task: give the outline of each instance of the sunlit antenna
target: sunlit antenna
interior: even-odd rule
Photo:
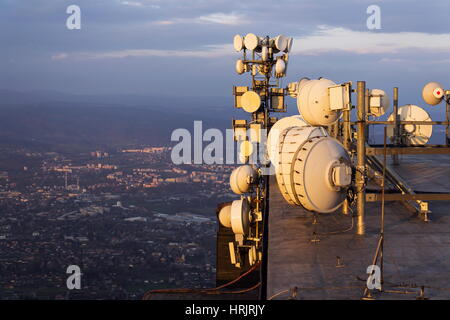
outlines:
[[[450,124],[449,126],[450,118],[450,90],[445,90],[441,84],[437,82],[429,82],[423,87],[422,92],[422,96],[424,101],[428,104],[434,106],[439,104],[443,101],[447,102],[446,103],[446,112],[445,110],[447,124],[445,130],[446,144],[450,146]]]
[[[280,87],[280,79],[286,76],[288,61],[293,39],[280,35],[273,38],[266,36],[261,37],[249,32],[245,37],[235,35],[233,41],[233,48],[243,55],[235,62],[235,72],[240,75],[251,73],[251,86],[235,86],[233,90],[235,107],[241,109],[251,116],[251,120],[239,119],[233,120],[234,137],[239,145],[239,161],[244,165],[234,170],[230,177],[230,186],[233,192],[240,195],[240,199],[223,206],[218,213],[218,219],[223,227],[232,229],[235,236],[235,241],[229,243],[230,257],[233,264],[239,268],[242,264],[241,256],[244,251],[251,266],[262,259],[261,244],[263,215],[266,210],[265,206],[268,189],[268,177],[261,174],[262,169],[267,168],[270,163],[259,158],[260,152],[264,147],[267,131],[277,119],[269,117],[271,112],[286,112],[285,97],[287,89]]]
[[[433,125],[408,123],[403,125],[402,127],[400,139],[402,144],[409,145],[425,145],[429,140],[431,136],[433,131]],[[430,115],[422,108],[418,106],[414,105],[406,105],[398,108],[398,121],[432,122]],[[394,126],[390,125],[387,129],[387,133],[392,142],[394,138]],[[394,114],[391,114],[388,119],[388,121],[394,121]]]
[[[424,101],[428,104],[433,106],[438,104],[441,103],[447,93],[448,96],[450,93],[449,91],[444,90],[441,84],[437,82],[429,82],[423,87],[422,92],[422,97]]]

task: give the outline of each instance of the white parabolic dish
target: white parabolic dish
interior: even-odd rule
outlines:
[[[247,91],[242,95],[241,100],[241,104],[245,112],[252,113],[256,111],[260,108],[261,104],[261,99],[259,95],[256,92],[252,91]]]
[[[275,65],[275,70],[276,74],[284,74],[286,69],[286,64],[284,60],[282,59],[277,59],[277,61]]]
[[[256,180],[257,176],[257,172],[252,166],[248,165],[243,165],[233,170],[230,176],[230,186],[233,192],[237,194],[241,194],[246,193],[250,191],[251,183]]]
[[[219,218],[219,222],[225,227],[227,228],[231,228],[231,204],[227,204],[220,209],[218,217]]]
[[[242,60],[240,59],[238,60],[237,60],[235,65],[235,69],[238,74],[241,74],[245,72],[245,66]]]
[[[346,196],[346,187],[336,187],[333,182],[333,171],[336,166],[341,165],[345,165],[350,169],[350,160],[347,152],[339,141],[333,138],[325,136],[308,137],[308,130],[312,127],[295,127],[286,129],[279,142],[279,165],[276,169],[276,176],[279,188],[281,193],[287,202],[294,205],[300,205],[308,210],[323,213],[333,212],[341,206]],[[347,175],[351,175],[351,169],[347,171]]]
[[[408,145],[423,145],[427,143],[432,134],[433,127],[432,125],[414,124],[407,124],[403,127],[405,132],[404,139],[405,139],[404,143]],[[429,114],[425,110],[418,106],[414,105],[406,105],[398,108],[399,121],[424,121],[431,122],[432,120]],[[387,135],[392,139],[394,135],[394,126],[390,124],[387,128]],[[388,119],[388,121],[394,121],[394,114],[391,114]]]
[[[247,50],[255,50],[259,47],[260,43],[260,41],[259,37],[252,33],[248,33],[244,38],[244,44]]]
[[[231,225],[232,229],[235,234],[240,234],[245,235],[248,233],[249,227],[251,221],[250,214],[250,204],[246,198],[241,198],[243,199],[233,201],[231,207]]]
[[[444,95],[444,91],[441,84],[436,82],[429,82],[423,87],[422,92],[422,97],[425,102],[430,105],[436,105],[440,103],[441,102]]]
[[[274,42],[275,46],[278,51],[285,51],[289,43],[289,38],[288,38],[283,35],[279,35],[275,38]]]
[[[388,96],[385,91],[384,91],[380,89],[372,89],[370,92],[369,106],[370,112],[373,116],[378,117],[380,117],[385,114],[388,110],[390,106],[390,101]],[[377,101],[377,103],[376,104],[373,102]],[[379,102],[378,100],[379,97]]]
[[[327,136],[327,132],[323,128],[317,127],[310,127],[303,119],[300,115],[293,115],[295,116],[285,117],[277,121],[272,127],[269,132],[267,142],[267,153],[270,160],[275,167],[277,166],[279,159],[278,161],[279,149],[278,151],[280,138],[285,130],[291,127],[308,127],[312,130],[305,130],[305,140],[312,136]]]
[[[241,51],[244,47],[244,41],[242,37],[238,34],[234,36],[233,43],[234,48],[237,52]]]
[[[289,38],[289,40],[288,40],[286,49],[283,51],[286,53],[290,52],[292,48],[293,42],[293,38]]]
[[[328,88],[336,85],[333,81],[326,79],[320,79],[318,80],[314,80],[302,81],[299,83],[297,97],[297,105],[299,113],[301,114],[305,121],[314,126],[327,126],[335,122],[340,117],[340,110],[331,110],[328,92]]]

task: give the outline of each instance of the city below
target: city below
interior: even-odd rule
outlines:
[[[98,150],[76,154],[68,154],[2,147],[0,162],[0,232],[0,299],[141,299],[145,291],[162,288],[185,287],[197,288],[214,286],[215,282],[216,204],[233,198],[228,185],[228,177],[234,166],[228,165],[173,165],[170,158],[171,147],[141,147],[132,149]],[[71,264],[81,268],[81,289],[69,290],[66,285],[67,269]]]

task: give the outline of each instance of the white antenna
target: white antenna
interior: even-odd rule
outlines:
[[[219,221],[221,224],[223,226],[227,228],[231,228],[231,204],[227,204],[220,209],[218,216]]]
[[[403,143],[407,145],[422,145],[426,144],[432,135],[433,127],[432,125],[416,124],[404,124],[401,138]],[[422,121],[431,122],[432,120],[429,114],[423,109],[415,105],[406,105],[398,108],[399,121]],[[387,134],[391,140],[394,138],[394,126],[391,125],[387,127]],[[388,119],[388,121],[394,121],[394,114],[391,114]]]
[[[242,50],[244,47],[244,42],[243,38],[239,35],[235,35],[233,42],[234,49],[238,52]]]
[[[261,235],[263,216],[266,212],[268,189],[268,175],[261,174],[264,169],[269,169],[269,163],[264,159],[259,159],[259,152],[263,146],[264,136],[275,121],[270,115],[271,112],[286,112],[285,97],[287,92],[286,88],[281,88],[279,79],[286,75],[288,60],[288,52],[292,44],[292,40],[282,35],[272,38],[265,36],[261,37],[251,32],[244,36],[234,35],[233,46],[237,52],[242,52],[242,57],[236,61],[235,70],[239,75],[249,72],[252,78],[251,87],[234,87],[235,107],[241,109],[251,115],[250,121],[239,119],[233,120],[234,139],[239,142],[239,159],[241,163],[246,164],[252,159],[257,158],[253,165],[244,165],[234,170],[230,177],[230,186],[233,192],[242,196],[240,200],[235,200],[229,205],[223,206],[218,213],[219,222],[223,227],[231,228],[235,236],[235,242],[229,242],[230,258],[234,266],[241,267],[241,261],[240,256],[243,251],[247,252],[250,266],[262,259]],[[251,132],[247,138],[247,130]]]
[[[240,235],[247,235],[249,230],[251,220],[250,209],[250,205],[246,197],[233,201],[231,207],[231,227],[234,233]]]
[[[333,81],[321,78],[317,80],[306,80],[300,82],[298,86],[297,99],[297,106],[299,112],[310,125],[319,126],[327,126],[337,121],[341,113],[343,98],[342,89],[340,85],[336,85]],[[334,87],[338,88],[337,93],[341,93],[340,101],[342,105],[336,106],[331,103],[334,92],[329,93],[329,89]]]
[[[304,126],[296,126],[287,128],[283,131],[277,144],[279,156],[275,161],[280,164],[276,168],[276,176],[279,188],[283,196],[288,203],[301,206],[310,211],[322,213],[333,212],[341,206],[347,194],[347,188],[351,185],[352,175],[351,162],[347,152],[339,141],[324,134],[320,127]]]
[[[243,165],[233,170],[230,176],[230,186],[233,192],[237,194],[241,194],[249,192],[252,184],[255,183],[258,175],[257,171],[253,167],[249,165]]]
[[[429,82],[423,87],[422,94],[423,100],[428,104],[433,106],[439,104],[443,99],[445,95],[445,90],[443,89],[441,84],[437,82]]]
[[[370,89],[369,102],[369,114],[376,117],[380,117],[386,113],[389,110],[390,106],[390,102],[389,97],[386,93],[385,91],[378,89],[372,89],[371,91]]]

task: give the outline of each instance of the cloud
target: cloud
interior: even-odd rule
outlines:
[[[246,18],[244,15],[233,13],[229,14],[219,13],[212,13],[212,14],[201,16],[197,18],[197,22],[213,23],[227,25],[239,25],[245,23],[246,23]]]
[[[329,52],[338,51],[349,52],[355,54],[395,54],[411,50],[436,52],[450,52],[450,34],[434,34],[418,32],[401,32],[393,33],[362,31],[356,31],[341,27],[319,26],[319,30],[312,34],[307,36],[295,37],[292,54],[307,54],[316,55]]]
[[[59,53],[54,55],[50,58],[53,60],[63,60],[68,58],[70,56],[66,53]]]
[[[413,53],[423,52],[438,53],[445,53],[450,52],[450,34],[434,34],[414,32],[385,33],[365,31],[356,31],[340,27],[320,26],[312,35],[295,37],[291,55],[318,55],[333,52],[345,52],[358,55],[375,54],[401,54],[409,56]],[[222,44],[204,45],[192,50],[178,49],[129,49],[101,52],[80,52],[70,53],[66,52],[58,53],[52,56],[52,60],[62,60],[72,58],[85,60],[90,59],[118,59],[130,57],[181,57],[204,58],[212,58],[235,55],[230,39],[230,44]],[[404,57],[381,59],[381,62],[406,61]],[[161,23],[171,24],[169,20]]]
[[[103,59],[120,59],[132,57],[179,57],[202,58],[214,58],[234,55],[234,51],[231,44],[224,45],[212,45],[204,46],[197,50],[171,50],[149,49],[130,49],[113,51],[103,52],[90,52],[68,53],[60,53],[56,54],[51,57],[54,60],[78,59],[80,60]]]
[[[192,18],[175,18],[167,20],[160,20],[152,22],[152,24],[157,25],[161,25],[161,26],[165,25],[182,24],[215,24],[231,26],[240,25],[248,23],[248,19],[245,15],[234,12],[228,14],[218,12],[220,13],[213,13]]]
[[[144,2],[140,1],[136,1],[120,0],[119,3],[123,5],[129,6],[142,8],[143,7],[150,7],[155,9],[159,9],[160,7],[161,6],[150,3],[147,3],[150,1]]]
[[[144,6],[143,3],[134,1],[120,1],[121,4],[129,6],[142,7]]]

